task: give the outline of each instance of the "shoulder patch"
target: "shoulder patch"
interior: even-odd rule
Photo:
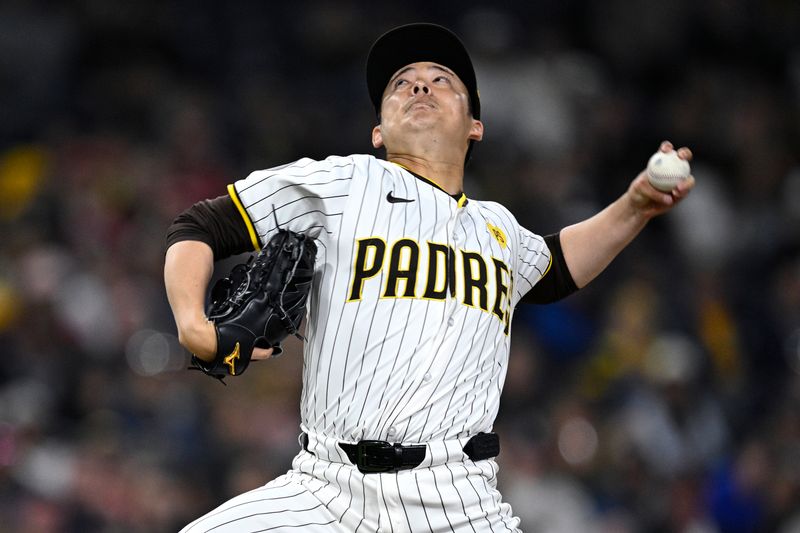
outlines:
[[[495,239],[500,245],[504,250],[507,246],[507,239],[503,231],[498,227],[487,221],[487,227],[489,231]]]

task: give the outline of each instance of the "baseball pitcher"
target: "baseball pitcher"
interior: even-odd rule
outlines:
[[[168,231],[164,280],[182,344],[194,354],[195,367],[215,377],[229,380],[245,371],[250,360],[271,357],[306,316],[299,453],[287,473],[259,488],[236,497],[185,527],[185,532],[486,532],[519,531],[519,521],[495,488],[500,437],[492,431],[507,370],[513,309],[521,302],[548,303],[564,297],[592,281],[653,217],[672,209],[695,185],[691,177],[668,192],[656,191],[641,172],[621,197],[593,217],[543,237],[520,226],[510,212],[498,203],[468,199],[463,190],[464,167],[473,147],[484,135],[478,86],[470,57],[461,41],[447,29],[433,24],[411,24],[388,31],[371,46],[366,68],[368,92],[378,117],[372,132],[372,146],[385,149],[385,160],[368,155],[332,156],[322,160],[302,159],[279,167],[256,171],[229,186],[225,195],[193,205],[178,217]],[[239,253],[262,250],[252,262],[238,267],[213,290],[211,307],[206,309],[206,293],[215,260]],[[679,156],[689,161],[692,152],[682,147]],[[660,150],[673,150],[666,141]]]

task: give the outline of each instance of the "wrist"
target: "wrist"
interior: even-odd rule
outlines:
[[[180,344],[192,353],[202,360],[210,362],[215,358],[217,349],[217,337],[215,325],[204,316],[178,325],[178,336]]]
[[[635,192],[628,189],[621,198],[623,220],[627,222],[632,226],[640,229],[645,226],[652,216],[648,211],[644,202]]]

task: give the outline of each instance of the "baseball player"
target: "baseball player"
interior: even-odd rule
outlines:
[[[386,150],[385,160],[368,155],[331,156],[323,160],[302,159],[283,166],[257,171],[229,186],[225,195],[196,204],[179,216],[169,231],[164,278],[182,344],[200,359],[211,360],[216,350],[215,330],[204,314],[205,295],[215,259],[261,248],[281,227],[312,237],[316,244],[316,264],[309,298],[304,356],[300,446],[290,471],[261,487],[236,497],[188,525],[184,532],[302,531],[307,532],[519,531],[519,522],[496,489],[499,436],[492,431],[507,368],[513,312],[519,302],[548,303],[564,297],[593,280],[653,217],[674,208],[694,186],[692,177],[667,194],[653,189],[642,172],[619,199],[591,218],[544,238],[520,226],[509,211],[497,203],[468,199],[462,188],[464,168],[473,144],[483,138],[478,88],[471,60],[461,41],[446,28],[425,23],[398,27],[381,36],[370,50],[366,71],[368,90],[379,121],[372,131],[372,146]],[[272,349],[254,348],[254,359],[270,357]],[[692,153],[683,147],[679,155],[688,160]]]

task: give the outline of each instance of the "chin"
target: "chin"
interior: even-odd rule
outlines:
[[[440,123],[441,117],[437,114],[430,112],[418,112],[423,110],[420,110],[407,114],[403,123],[407,124],[411,124],[428,127],[432,124]],[[433,111],[432,109],[427,111]]]

